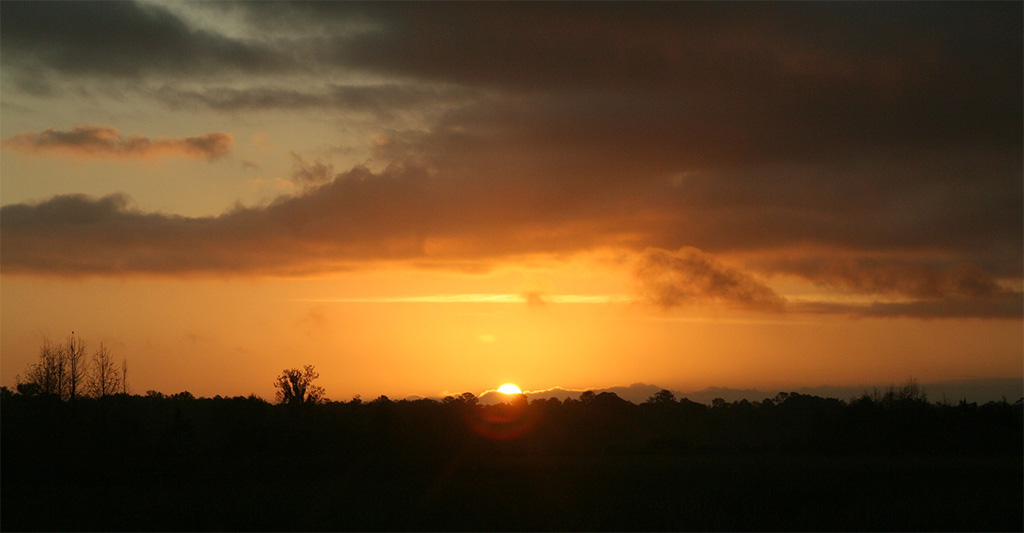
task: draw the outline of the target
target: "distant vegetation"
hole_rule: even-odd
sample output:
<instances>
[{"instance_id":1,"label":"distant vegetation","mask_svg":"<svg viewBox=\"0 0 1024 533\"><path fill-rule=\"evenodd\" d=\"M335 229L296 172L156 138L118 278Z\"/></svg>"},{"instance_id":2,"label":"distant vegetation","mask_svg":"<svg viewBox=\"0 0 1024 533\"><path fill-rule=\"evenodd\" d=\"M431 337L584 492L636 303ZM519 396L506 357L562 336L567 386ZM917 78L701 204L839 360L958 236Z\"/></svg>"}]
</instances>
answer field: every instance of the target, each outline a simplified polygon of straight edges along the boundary
<instances>
[{"instance_id":1,"label":"distant vegetation","mask_svg":"<svg viewBox=\"0 0 1024 533\"><path fill-rule=\"evenodd\" d=\"M116 363L108 349L102 344L88 357L85 342L72 331L64 343L57 344L45 339L40 349L38 361L29 365L24 376L16 376L16 389L19 394L27 396L48 396L73 401L84 396L102 397L129 393L127 360L122 359L120 365Z\"/></svg>"},{"instance_id":2,"label":"distant vegetation","mask_svg":"<svg viewBox=\"0 0 1024 533\"><path fill-rule=\"evenodd\" d=\"M535 399L512 395L506 403L483 406L471 392L438 400L325 401L313 368L286 370L278 377L278 405L257 397L197 398L189 393L135 395L111 392L93 378L89 396L80 395L64 376L58 385L49 385L49 350L16 390L1 388L3 530L222 530L641 529L645 530L828 529L996 530L1020 528L1024 515L1021 451L1024 446L1022 402L931 404L913 382L848 401L785 392L760 402L716 400L710 407L660 391L638 406L611 393L584 392L578 399Z\"/></svg>"},{"instance_id":3,"label":"distant vegetation","mask_svg":"<svg viewBox=\"0 0 1024 533\"><path fill-rule=\"evenodd\" d=\"M102 343L88 358L84 343L72 333L62 345L45 342L14 390L0 387L2 530L625 530L742 530L746 529L885 530L1019 530L1024 520L1024 401L931 403L913 380L848 401L786 392L758 401L696 403L663 389L637 405L609 392L584 391L578 398L528 400L525 395L509 395L504 403L484 406L472 392L440 399L328 401L313 366L283 370L275 381L276 405L256 396L197 398L189 392L129 394L126 362L118 367Z\"/></svg>"},{"instance_id":4,"label":"distant vegetation","mask_svg":"<svg viewBox=\"0 0 1024 533\"><path fill-rule=\"evenodd\" d=\"M835 453L903 453L912 452L995 453L1018 452L1022 449L1022 400L984 403L931 403L914 380L849 401L785 392L759 402L715 400L709 405L676 398L674 393L663 389L638 406L612 393L585 391L577 398L528 400L525 395L510 396L506 403L482 406L472 392L444 398L392 401L386 395L365 403L357 396L350 402L327 401L324 389L314 383L319 376L312 365L282 371L274 383L280 407L302 407L300 415L281 410L258 397L198 398L186 391L171 395L148 390L144 396L127 395L127 365L119 372L102 344L87 361L83 342L72 334L63 345L43 344L38 363L31 364L15 390L1 389L6 411L13 409L37 415L31 420L50 431L81 427L83 417L117 415L134 428L132 435L158 447L168 429L183 424L193 427L182 445L199 446L276 431L275 424L311 423L318 435L310 440L350 451L394 449L407 453L433 453L461 446L482 437L501 449L525 452L559 452L685 453L731 451L811 451ZM56 415L66 417L63 427L54 427ZM115 428L107 428L101 434L116 434ZM239 435L222 435L231 427ZM217 416L228 416L232 421L217 421ZM173 411L175 420L165 419Z\"/></svg>"}]
</instances>

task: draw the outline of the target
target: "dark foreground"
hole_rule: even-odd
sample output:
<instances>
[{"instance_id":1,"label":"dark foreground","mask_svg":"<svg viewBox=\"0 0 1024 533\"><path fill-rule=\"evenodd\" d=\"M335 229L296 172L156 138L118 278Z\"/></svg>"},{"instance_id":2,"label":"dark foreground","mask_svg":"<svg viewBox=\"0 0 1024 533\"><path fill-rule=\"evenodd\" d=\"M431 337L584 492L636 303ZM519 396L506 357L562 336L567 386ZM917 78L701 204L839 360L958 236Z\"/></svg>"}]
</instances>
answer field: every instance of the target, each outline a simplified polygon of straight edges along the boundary
<instances>
[{"instance_id":1,"label":"dark foreground","mask_svg":"<svg viewBox=\"0 0 1024 533\"><path fill-rule=\"evenodd\" d=\"M603 404L535 404L486 408L461 402L379 402L317 406L301 410L241 398L209 400L127 397L69 403L17 396L4 398L2 409L2 530L869 530L1020 531L1024 522L1024 467L1020 450L1020 405L961 406L903 405L919 409L916 416L892 406L855 411L851 403L828 404L804 398L804 404L690 406L675 403L637 406L605 398Z\"/></svg>"},{"instance_id":2,"label":"dark foreground","mask_svg":"<svg viewBox=\"0 0 1024 533\"><path fill-rule=\"evenodd\" d=\"M64 482L55 486L5 482L3 489L3 530L395 530L732 530L885 530L1012 531L1021 529L1021 463L1019 458L879 457L761 456L746 454L674 457L649 456L456 458L439 463L404 458L348 465L291 465L302 473L281 465L265 469L263 475L212 470L172 476L158 475L130 481Z\"/></svg>"}]
</instances>

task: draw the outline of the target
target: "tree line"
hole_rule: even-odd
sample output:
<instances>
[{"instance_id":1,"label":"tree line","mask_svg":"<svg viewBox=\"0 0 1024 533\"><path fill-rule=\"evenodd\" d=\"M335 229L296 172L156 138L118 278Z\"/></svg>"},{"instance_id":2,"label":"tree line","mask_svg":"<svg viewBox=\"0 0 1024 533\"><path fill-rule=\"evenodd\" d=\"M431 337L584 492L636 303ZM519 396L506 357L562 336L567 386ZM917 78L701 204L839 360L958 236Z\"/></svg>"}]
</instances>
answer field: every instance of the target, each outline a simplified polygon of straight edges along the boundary
<instances>
[{"instance_id":1,"label":"tree line","mask_svg":"<svg viewBox=\"0 0 1024 533\"><path fill-rule=\"evenodd\" d=\"M283 371L276 381L277 405L256 396L198 398L186 391L168 395L152 390L142 396L125 394L103 395L94 362L90 389L96 392L78 402L78 408L61 415L71 402L42 402L46 398L70 399L71 384L42 393L43 385L1 391L9 428L17 422L7 414L20 411L29 425L47 433L66 415L78 426L97 408L107 422L116 413L124 423L100 432L110 438L133 426L131 439L174 455L184 450L210 450L232 442L261 455L290 454L271 435L292 435L288 442L302 442L306 453L346 451L355 455L395 452L418 454L447 453L465 448L530 454L563 453L681 454L734 452L895 453L1018 453L1024 443L1024 401L931 403L915 382L874 391L850 400L783 392L761 401L715 399L710 405L677 397L664 389L637 405L609 392L584 391L579 397L529 399L524 395L511 395L505 403L484 406L472 392L437 399L393 400L384 395L367 402L357 396L349 401L327 401L324 389L314 383L318 376L313 366ZM43 354L68 352L79 347L76 342ZM45 369L42 362L33 365L31 376ZM107 352L96 350L100 361Z\"/></svg>"},{"instance_id":2,"label":"tree line","mask_svg":"<svg viewBox=\"0 0 1024 533\"><path fill-rule=\"evenodd\" d=\"M846 400L783 392L760 401L696 403L664 389L638 405L609 392L586 391L577 397L533 399L513 394L506 402L486 406L472 393L420 400L327 400L314 367L284 370L277 378L277 404L252 396L203 398L187 392L82 396L72 403L65 393L32 393L0 387L0 440L4 461L0 476L5 511L0 517L1 530L477 530L508 529L611 530L748 529L1011 530L1021 523L1021 450L1024 445L1024 401L931 403L913 381ZM846 514L833 515L839 494L851 499ZM882 508L881 518L873 522L860 510ZM491 522L497 515L518 517L519 522ZM755 480L774 488L763 493ZM723 502L740 502L722 512Z\"/></svg>"},{"instance_id":3,"label":"tree line","mask_svg":"<svg viewBox=\"0 0 1024 533\"><path fill-rule=\"evenodd\" d=\"M109 349L102 343L88 356L85 342L72 331L63 343L55 343L47 339L43 341L37 362L29 364L24 375L16 376L16 389L22 396L42 396L55 397L70 402L86 396L101 398L117 394L129 394L127 361L124 357L118 366Z\"/></svg>"}]
</instances>

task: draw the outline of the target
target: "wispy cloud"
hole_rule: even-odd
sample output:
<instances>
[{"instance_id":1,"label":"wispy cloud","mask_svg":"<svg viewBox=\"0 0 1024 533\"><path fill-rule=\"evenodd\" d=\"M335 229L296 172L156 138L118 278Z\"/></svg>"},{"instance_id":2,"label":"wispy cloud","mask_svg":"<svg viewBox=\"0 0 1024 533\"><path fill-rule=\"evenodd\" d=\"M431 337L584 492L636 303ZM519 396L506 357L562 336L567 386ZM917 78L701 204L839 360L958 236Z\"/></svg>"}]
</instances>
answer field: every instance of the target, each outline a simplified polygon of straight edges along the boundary
<instances>
[{"instance_id":1,"label":"wispy cloud","mask_svg":"<svg viewBox=\"0 0 1024 533\"><path fill-rule=\"evenodd\" d=\"M416 83L390 83L371 85L345 85L329 84L317 87L308 87L300 89L257 86L243 88L225 87L208 87L201 90L186 90L167 85L147 93L172 109L209 109L219 111L247 111L325 109L338 109L350 112L368 114L382 118L390 118L400 111L414 111L435 106L450 106L472 95L466 91L450 87L437 88Z\"/></svg>"},{"instance_id":2,"label":"wispy cloud","mask_svg":"<svg viewBox=\"0 0 1024 533\"><path fill-rule=\"evenodd\" d=\"M318 159L311 162L304 160L298 153L290 152L293 162L293 166L291 176L293 182L305 185L319 185L333 180L336 175L333 165Z\"/></svg>"},{"instance_id":3,"label":"wispy cloud","mask_svg":"<svg viewBox=\"0 0 1024 533\"><path fill-rule=\"evenodd\" d=\"M1019 319L1024 315L1024 292L1006 291L997 295L983 298L962 298L956 297L895 302L877 301L859 304L847 304L823 301L817 302L802 302L791 306L792 310L804 313L819 314L834 314L847 315L862 318L890 318L905 317L926 319L971 318Z\"/></svg>"},{"instance_id":4,"label":"wispy cloud","mask_svg":"<svg viewBox=\"0 0 1024 533\"><path fill-rule=\"evenodd\" d=\"M117 159L156 158L175 156L215 160L229 153L233 144L233 136L222 132L213 132L198 136L184 137L165 137L151 138L140 135L123 136L116 128L96 125L82 125L64 131L48 128L40 132L21 133L2 140L2 147L28 154L58 153L81 158L113 158Z\"/></svg>"},{"instance_id":5,"label":"wispy cloud","mask_svg":"<svg viewBox=\"0 0 1024 533\"><path fill-rule=\"evenodd\" d=\"M375 297L351 297L298 299L295 301L329 303L469 303L534 304L530 295L507 293L460 293L456 294L439 294L415 296ZM631 296L623 294L595 295L566 294L545 294L543 298L544 302L574 304L601 304L625 302L633 301Z\"/></svg>"},{"instance_id":6,"label":"wispy cloud","mask_svg":"<svg viewBox=\"0 0 1024 533\"><path fill-rule=\"evenodd\" d=\"M711 256L693 248L684 248L674 252L649 247L639 257L633 271L643 301L665 308L670 308L714 301L750 308L781 311L786 301L765 284L751 275L724 265Z\"/></svg>"}]
</instances>

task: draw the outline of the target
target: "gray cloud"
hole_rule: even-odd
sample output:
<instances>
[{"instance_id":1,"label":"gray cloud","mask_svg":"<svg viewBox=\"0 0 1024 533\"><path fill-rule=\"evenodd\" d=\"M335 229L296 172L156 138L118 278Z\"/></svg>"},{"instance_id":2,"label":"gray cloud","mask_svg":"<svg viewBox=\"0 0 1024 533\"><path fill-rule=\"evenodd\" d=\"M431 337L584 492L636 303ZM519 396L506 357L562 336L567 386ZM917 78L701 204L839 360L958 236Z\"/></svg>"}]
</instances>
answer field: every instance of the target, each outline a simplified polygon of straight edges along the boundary
<instances>
[{"instance_id":1,"label":"gray cloud","mask_svg":"<svg viewBox=\"0 0 1024 533\"><path fill-rule=\"evenodd\" d=\"M450 229L444 226L453 215L439 212L438 191L423 170L392 168L379 175L358 167L296 197L283 197L265 207L237 207L217 217L190 218L132 210L125 195L114 195L97 199L79 195L58 196L39 204L17 204L0 207L0 257L5 273L35 272L61 275L143 273L299 273L339 269L350 263L389 259L429 259L431 254L425 248L428 236L443 239L465 227L462 221ZM463 217L479 216L468 209ZM446 260L457 254L442 254Z\"/></svg>"},{"instance_id":2,"label":"gray cloud","mask_svg":"<svg viewBox=\"0 0 1024 533\"><path fill-rule=\"evenodd\" d=\"M242 39L195 28L161 6L123 2L25 2L5 7L1 34L5 65L102 76L162 75L167 84L156 96L173 105L200 105L223 109L325 105L375 110L414 105L431 97L429 87L446 87L445 91L484 91L510 97L545 94L567 107L594 106L596 94L630 101L632 118L656 117L668 112L697 141L725 151L737 146L759 146L758 158L797 151L817 157L887 145L916 146L998 145L1011 150L1020 144L1021 98L1021 6L1012 3L956 4L708 4L680 3L563 5L553 4L468 4L442 5L335 3L242 3L202 5L211 17L241 13L249 24ZM357 71L394 80L371 88L319 82L323 90L214 87L187 89L176 86L183 74L205 84L210 73L291 74L337 80ZM648 132L641 119L634 128Z\"/></svg>"},{"instance_id":3,"label":"gray cloud","mask_svg":"<svg viewBox=\"0 0 1024 533\"><path fill-rule=\"evenodd\" d=\"M317 159L312 162L307 161L297 154L292 152L293 165L291 177L295 181L304 185L317 185L332 181L336 176L333 165Z\"/></svg>"},{"instance_id":4,"label":"gray cloud","mask_svg":"<svg viewBox=\"0 0 1024 533\"><path fill-rule=\"evenodd\" d=\"M775 260L762 267L775 272L785 272L797 275L831 289L855 293L904 296L923 299L964 298L975 299L992 297L1006 292L991 273L973 264L934 260L930 261L914 261L900 258L872 257L839 258L833 257L809 256L804 258Z\"/></svg>"},{"instance_id":5,"label":"gray cloud","mask_svg":"<svg viewBox=\"0 0 1024 533\"><path fill-rule=\"evenodd\" d=\"M62 74L133 77L148 73L185 73L233 71L248 72L293 69L289 54L254 41L242 41L188 27L184 22L160 6L130 2L62 2L13 2L5 4L0 22L0 45L4 50L2 61L5 66L19 68L47 68Z\"/></svg>"},{"instance_id":6,"label":"gray cloud","mask_svg":"<svg viewBox=\"0 0 1024 533\"><path fill-rule=\"evenodd\" d=\"M510 5L440 6L436 9L410 9L405 6L365 6L342 8L339 17L348 17L356 9L382 29L341 36L330 49L328 60L384 74L419 77L435 81L527 93L563 94L566 105L576 105L590 92L634 96L654 115L673 109L704 129L719 123L731 136L743 131L761 143L800 141L799 146L806 151L833 150L836 138L867 143L942 141L950 144L983 136L990 142L1019 137L1020 28L1016 23L1019 6L948 6L943 9L919 5L701 5L671 4L571 6L545 5L517 6Z\"/></svg>"},{"instance_id":7,"label":"gray cloud","mask_svg":"<svg viewBox=\"0 0 1024 533\"><path fill-rule=\"evenodd\" d=\"M684 248L674 252L662 249L648 248L640 256L633 270L641 299L667 309L675 307L715 301L748 308L779 310L785 305L785 300L766 285L749 274L724 265L712 257L694 248Z\"/></svg>"},{"instance_id":8,"label":"gray cloud","mask_svg":"<svg viewBox=\"0 0 1024 533\"><path fill-rule=\"evenodd\" d=\"M610 244L639 250L657 236L635 233L658 228L644 224L644 212L632 218L604 217L590 222L587 209L548 212L548 200L524 198L522 204L509 205L507 190L478 190L469 183L434 175L421 168L394 166L378 174L357 167L294 197L283 197L264 207L238 207L217 217L188 218L133 210L124 194L92 199L81 195L59 196L38 204L17 204L0 207L0 263L6 274L31 273L67 276L153 274L263 274L290 275L355 268L367 262L402 260L418 266L478 270L494 260L536 253L572 253ZM685 247L675 252L650 247L639 254L632 270L642 299L665 308L713 302L744 308L874 316L958 317L1014 318L1021 313L1021 294L1002 287L991 272L969 263L871 258L868 254L841 260L810 257L799 260L772 259L774 253L748 263L762 273L798 275L832 290L870 295L909 297L914 301L863 306L789 303L753 275L725 265L702 251ZM331 171L314 166L306 170L318 176Z\"/></svg>"},{"instance_id":9,"label":"gray cloud","mask_svg":"<svg viewBox=\"0 0 1024 533\"><path fill-rule=\"evenodd\" d=\"M371 85L349 85L327 84L321 87L298 89L289 89L261 86L243 88L225 87L208 87L201 90L186 90L167 85L151 92L154 97L173 109L209 109L225 111L272 110L278 109L293 110L312 108L340 109L349 111L369 113L381 117L390 117L399 111L417 110L435 105L452 105L455 101L468 97L467 91L453 88L438 88L413 84L390 83Z\"/></svg>"},{"instance_id":10,"label":"gray cloud","mask_svg":"<svg viewBox=\"0 0 1024 533\"><path fill-rule=\"evenodd\" d=\"M832 293L866 295L883 300L864 305L837 303L793 303L788 306L790 310L813 313L839 313L862 317L958 318L963 317L1002 318L1018 318L1024 314L1024 297L1020 291L1006 286L1001 279L1018 279L1019 271L1000 272L1000 276L975 264L939 256L920 258L889 254L878 255L866 254L853 257L832 256L795 252L798 257L760 259L751 265L758 270L780 274L794 275L814 283ZM1013 258L990 266L997 272L1013 262ZM890 298L902 299L906 301L883 301Z\"/></svg>"},{"instance_id":11,"label":"gray cloud","mask_svg":"<svg viewBox=\"0 0 1024 533\"><path fill-rule=\"evenodd\" d=\"M172 156L203 158L214 160L229 153L233 144L233 137L227 133L213 132L198 136L174 138L161 137L152 139L141 135L122 136L116 128L94 125L83 125L64 131L48 128L41 132L25 132L2 140L2 147L30 154L43 153L61 153L84 158L154 158Z\"/></svg>"},{"instance_id":12,"label":"gray cloud","mask_svg":"<svg viewBox=\"0 0 1024 533\"><path fill-rule=\"evenodd\" d=\"M722 3L475 4L299 3L202 3L211 14L243 15L250 37L231 37L191 27L166 8L128 3L4 4L0 35L5 69L58 76L92 76L94 82L146 75L145 95L177 110L261 111L323 108L385 117L410 112L429 119L409 131L396 119L374 137L373 164L392 165L385 170L335 169L323 161L294 159L294 178L309 187L262 207L238 207L216 217L186 218L131 210L121 197L60 196L37 204L7 205L0 210L4 271L46 273L297 273L347 268L366 262L401 259L417 266L475 270L501 258L613 248L638 254L669 281L650 287L653 300L669 304L693 298L775 307L777 296L750 274L721 266L710 256L743 256L751 273L796 275L834 291L914 299L919 305L881 304L871 313L970 314L995 317L1012 295L1002 283L1021 280L1024 232L1022 62L1020 3L774 4ZM130 137L104 141L98 131L82 135L107 155L128 149ZM25 137L26 146L54 144L72 131ZM708 274L686 286L671 276L692 275L701 264ZM707 255L663 252L692 247ZM376 81L369 85L350 85L359 76Z\"/></svg>"},{"instance_id":13,"label":"gray cloud","mask_svg":"<svg viewBox=\"0 0 1024 533\"><path fill-rule=\"evenodd\" d=\"M891 153L888 148L845 155L834 160L775 155L756 165L757 153L743 153L749 148L738 135L730 152L708 157L719 146L689 135L690 122L674 119L670 111L659 117L592 103L566 110L549 99L526 98L507 102L481 103L480 107L451 113L431 132L389 132L380 142L374 156L380 160L410 161L461 176L482 189L503 189L523 203L557 220L568 217L592 220L600 218L640 237L642 244L670 249L688 245L716 253L813 245L871 252L888 251L957 256L1000 274L1020 272L1020 235L1024 230L1019 158L1003 150L973 149Z\"/></svg>"},{"instance_id":14,"label":"gray cloud","mask_svg":"<svg viewBox=\"0 0 1024 533\"><path fill-rule=\"evenodd\" d=\"M905 317L927 319L962 318L1019 319L1024 315L1024 293L1007 291L985 298L961 298L955 297L905 302L876 302L866 305L857 305L830 303L796 304L792 306L792 310L807 313L836 314L844 314L862 318L892 318Z\"/></svg>"}]
</instances>

